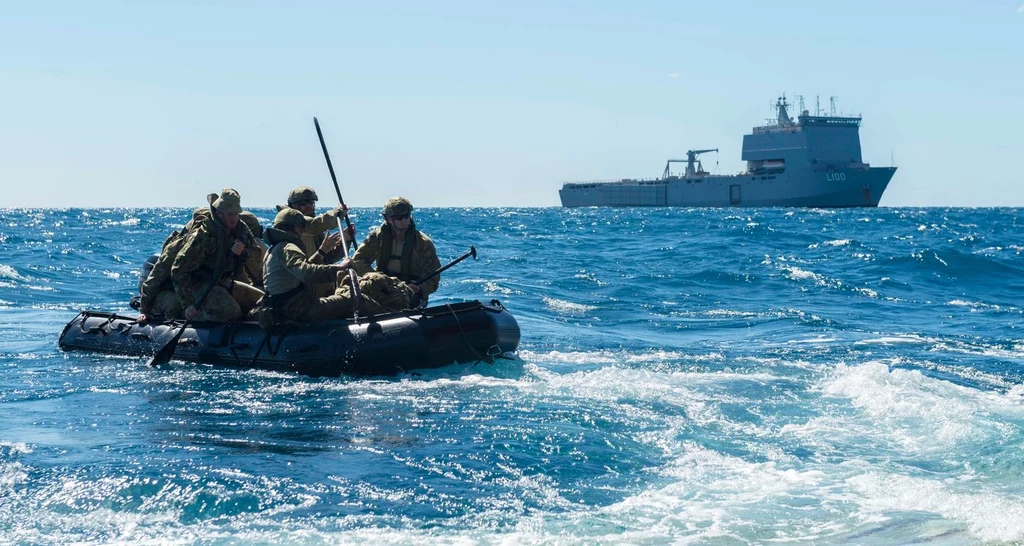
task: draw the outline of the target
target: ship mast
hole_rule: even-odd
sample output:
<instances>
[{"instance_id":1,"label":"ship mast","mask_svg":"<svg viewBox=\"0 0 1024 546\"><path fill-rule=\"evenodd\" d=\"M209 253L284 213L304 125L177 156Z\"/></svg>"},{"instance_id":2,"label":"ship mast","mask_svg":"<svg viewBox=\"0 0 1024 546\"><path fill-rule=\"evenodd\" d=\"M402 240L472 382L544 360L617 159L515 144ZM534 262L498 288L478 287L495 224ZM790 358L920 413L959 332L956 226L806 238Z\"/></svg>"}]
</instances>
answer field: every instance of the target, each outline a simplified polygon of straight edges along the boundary
<instances>
[{"instance_id":1,"label":"ship mast","mask_svg":"<svg viewBox=\"0 0 1024 546\"><path fill-rule=\"evenodd\" d=\"M776 105L778 112L777 122L779 126L783 127L792 125L792 119L789 117L787 109L789 105L784 94L778 98Z\"/></svg>"}]
</instances>

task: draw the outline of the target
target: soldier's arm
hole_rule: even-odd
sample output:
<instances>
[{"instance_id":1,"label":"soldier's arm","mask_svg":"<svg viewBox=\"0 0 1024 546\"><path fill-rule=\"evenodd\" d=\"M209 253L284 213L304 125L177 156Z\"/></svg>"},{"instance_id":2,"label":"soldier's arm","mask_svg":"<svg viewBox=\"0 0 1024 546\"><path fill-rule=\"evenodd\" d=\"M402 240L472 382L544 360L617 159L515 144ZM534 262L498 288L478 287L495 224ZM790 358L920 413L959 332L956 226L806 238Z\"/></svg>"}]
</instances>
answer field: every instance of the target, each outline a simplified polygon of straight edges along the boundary
<instances>
[{"instance_id":1,"label":"soldier's arm","mask_svg":"<svg viewBox=\"0 0 1024 546\"><path fill-rule=\"evenodd\" d=\"M429 238L424 238L417 246L415 270L416 268L416 275L421 278L432 273L441 267L434 244ZM439 288L440 280L440 273L420 284L420 291L423 296L428 296L433 293Z\"/></svg>"},{"instance_id":2,"label":"soldier's arm","mask_svg":"<svg viewBox=\"0 0 1024 546\"><path fill-rule=\"evenodd\" d=\"M304 283L326 282L335 279L339 270L337 266L310 263L307 259L303 251L296 246L291 244L286 246L282 249L282 256L285 267L291 274Z\"/></svg>"},{"instance_id":3,"label":"soldier's arm","mask_svg":"<svg viewBox=\"0 0 1024 546\"><path fill-rule=\"evenodd\" d=\"M193 274L204 261L206 254L206 245L211 238L205 229L199 228L191 232L187 237L182 247L171 266L171 276L177 296L183 308L196 306L198 302L193 287Z\"/></svg>"},{"instance_id":4,"label":"soldier's arm","mask_svg":"<svg viewBox=\"0 0 1024 546\"><path fill-rule=\"evenodd\" d=\"M304 231L309 234L318 234L326 232L339 226L338 218L334 210L331 210L314 218L306 217L307 224Z\"/></svg>"},{"instance_id":5,"label":"soldier's arm","mask_svg":"<svg viewBox=\"0 0 1024 546\"><path fill-rule=\"evenodd\" d=\"M257 270L253 266L257 260L261 261L263 255L262 248L258 241L246 225L246 229L243 232L243 237L241 240L244 246L243 254L239 257L239 263L236 271L235 280L252 285L261 284L261 279L254 278L257 274Z\"/></svg>"},{"instance_id":6,"label":"soldier's arm","mask_svg":"<svg viewBox=\"0 0 1024 546\"><path fill-rule=\"evenodd\" d=\"M340 243L336 248L329 252L324 255L324 263L332 264L337 262L346 256L344 247Z\"/></svg>"},{"instance_id":7,"label":"soldier's arm","mask_svg":"<svg viewBox=\"0 0 1024 546\"><path fill-rule=\"evenodd\" d=\"M372 271L372 263L376 260L377 249L379 245L378 230L373 230L367 236L363 243L357 249L352 258L352 267L359 276L363 275Z\"/></svg>"}]
</instances>

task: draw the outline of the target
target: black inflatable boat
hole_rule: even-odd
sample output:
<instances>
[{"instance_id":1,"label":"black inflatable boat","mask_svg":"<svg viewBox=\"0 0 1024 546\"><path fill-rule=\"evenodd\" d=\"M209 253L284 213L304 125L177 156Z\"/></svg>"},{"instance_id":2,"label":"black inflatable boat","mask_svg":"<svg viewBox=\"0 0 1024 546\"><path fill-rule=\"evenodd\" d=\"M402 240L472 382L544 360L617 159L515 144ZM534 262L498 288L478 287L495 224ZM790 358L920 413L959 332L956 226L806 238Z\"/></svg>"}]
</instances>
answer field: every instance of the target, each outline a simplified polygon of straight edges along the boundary
<instances>
[{"instance_id":1,"label":"black inflatable boat","mask_svg":"<svg viewBox=\"0 0 1024 546\"><path fill-rule=\"evenodd\" d=\"M364 375L386 375L409 370L441 367L452 363L489 362L514 352L520 340L520 330L517 321L496 299L486 303L476 301L448 304L355 320L339 320L283 326L269 334L254 321L228 324L196 323L186 328L174 353L175 360L300 373L313 376ZM134 318L101 312L83 311L65 327L58 341L63 350L81 350L140 357L152 356L176 335L181 322L137 324Z\"/></svg>"}]
</instances>

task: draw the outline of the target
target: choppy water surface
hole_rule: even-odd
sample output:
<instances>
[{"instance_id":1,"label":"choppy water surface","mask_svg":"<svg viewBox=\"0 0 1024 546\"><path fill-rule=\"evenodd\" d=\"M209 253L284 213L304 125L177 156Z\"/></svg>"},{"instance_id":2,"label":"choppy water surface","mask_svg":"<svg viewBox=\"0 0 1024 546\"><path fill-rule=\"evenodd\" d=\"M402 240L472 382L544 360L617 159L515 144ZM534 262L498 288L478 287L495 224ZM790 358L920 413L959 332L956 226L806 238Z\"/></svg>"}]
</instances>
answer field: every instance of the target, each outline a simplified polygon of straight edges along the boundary
<instances>
[{"instance_id":1,"label":"choppy water surface","mask_svg":"<svg viewBox=\"0 0 1024 546\"><path fill-rule=\"evenodd\" d=\"M1024 250L1021 209L882 209L871 210L631 209L427 209L416 212L418 225L435 239L443 263L476 245L481 257L450 269L434 302L499 298L520 321L523 337L519 359L382 378L316 378L179 363L154 371L143 360L61 352L55 342L62 327L82 308L126 311L141 261L189 216L187 210L3 210L0 219L0 543L525 543L905 543L915 541L946 544L1024 541ZM368 209L356 211L360 234L376 216Z\"/></svg>"}]
</instances>

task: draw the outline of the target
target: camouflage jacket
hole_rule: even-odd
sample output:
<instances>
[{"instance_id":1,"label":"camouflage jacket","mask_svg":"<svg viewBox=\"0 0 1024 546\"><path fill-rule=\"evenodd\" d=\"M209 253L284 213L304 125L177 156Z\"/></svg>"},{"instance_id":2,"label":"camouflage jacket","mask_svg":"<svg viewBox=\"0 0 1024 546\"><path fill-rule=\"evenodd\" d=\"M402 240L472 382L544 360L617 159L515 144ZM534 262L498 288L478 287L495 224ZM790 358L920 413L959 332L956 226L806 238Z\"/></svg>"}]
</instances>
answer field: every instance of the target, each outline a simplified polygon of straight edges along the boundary
<instances>
[{"instance_id":1,"label":"camouflage jacket","mask_svg":"<svg viewBox=\"0 0 1024 546\"><path fill-rule=\"evenodd\" d=\"M288 301L296 297L310 297L314 295L311 291L311 285L320 282L335 282L338 272L338 268L327 265L310 263L301 247L301 241L298 235L269 227L265 235L265 240L272 245L265 258L263 282L267 293L271 298L271 306L287 305L287 302L275 302L272 298L294 292ZM302 291L296 290L301 287L306 289Z\"/></svg>"},{"instance_id":2,"label":"camouflage jacket","mask_svg":"<svg viewBox=\"0 0 1024 546\"><path fill-rule=\"evenodd\" d=\"M301 238L300 248L302 248L308 258L314 255L326 237L328 232L339 227L339 220L333 210L314 217L305 217L306 226ZM343 247L340 245L323 257L325 264L334 263L345 257ZM290 207L278 205L276 210L280 211Z\"/></svg>"},{"instance_id":3,"label":"camouflage jacket","mask_svg":"<svg viewBox=\"0 0 1024 546\"><path fill-rule=\"evenodd\" d=\"M162 245L158 260L140 287L140 312L147 314L151 312L156 295L160 290L173 288L171 281L171 267L187 236L196 225L211 221L212 214L209 207L195 209L190 220L179 230L174 231L167 237Z\"/></svg>"},{"instance_id":4,"label":"camouflage jacket","mask_svg":"<svg viewBox=\"0 0 1024 546\"><path fill-rule=\"evenodd\" d=\"M250 253L259 252L260 248L246 225L240 221L232 231L212 214L206 221L198 223L186 234L179 250L171 265L170 276L182 308L198 305L199 294L195 292L196 284L203 283L216 282L227 288L234 281L244 282L248 280L244 266ZM244 243L245 249L240 256L235 256L230 249L236 239ZM219 254L223 254L222 267L219 278L213 279L217 267Z\"/></svg>"},{"instance_id":5,"label":"camouflage jacket","mask_svg":"<svg viewBox=\"0 0 1024 546\"><path fill-rule=\"evenodd\" d=\"M434 244L429 237L416 229L415 225L411 224L403 240L396 240L390 227L385 223L370 232L353 257L353 267L358 274L363 275L374 270L379 271L408 283L425 277L441 267ZM420 284L421 298L425 302L428 296L438 289L441 275L437 275ZM375 269L370 265L376 263Z\"/></svg>"},{"instance_id":6,"label":"camouflage jacket","mask_svg":"<svg viewBox=\"0 0 1024 546\"><path fill-rule=\"evenodd\" d=\"M246 259L243 265L243 275L236 280L250 284L255 287L262 290L264 281L264 262L268 249L261 241L256 240L256 249L246 248Z\"/></svg>"}]
</instances>

